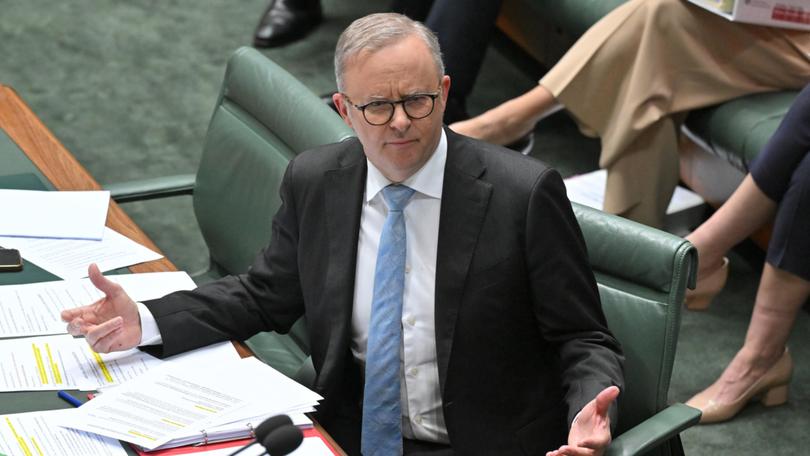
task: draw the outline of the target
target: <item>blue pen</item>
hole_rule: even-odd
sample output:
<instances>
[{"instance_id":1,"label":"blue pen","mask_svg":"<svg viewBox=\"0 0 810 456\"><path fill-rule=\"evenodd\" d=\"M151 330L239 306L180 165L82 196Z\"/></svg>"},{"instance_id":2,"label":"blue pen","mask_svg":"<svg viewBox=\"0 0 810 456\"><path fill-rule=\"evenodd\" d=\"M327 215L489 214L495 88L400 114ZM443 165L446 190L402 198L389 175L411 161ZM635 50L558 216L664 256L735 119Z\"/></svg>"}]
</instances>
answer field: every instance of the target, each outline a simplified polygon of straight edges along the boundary
<instances>
[{"instance_id":1,"label":"blue pen","mask_svg":"<svg viewBox=\"0 0 810 456\"><path fill-rule=\"evenodd\" d=\"M72 405L76 407L79 407L83 404L79 400L64 391L58 391L57 393L58 397L59 397Z\"/></svg>"}]
</instances>

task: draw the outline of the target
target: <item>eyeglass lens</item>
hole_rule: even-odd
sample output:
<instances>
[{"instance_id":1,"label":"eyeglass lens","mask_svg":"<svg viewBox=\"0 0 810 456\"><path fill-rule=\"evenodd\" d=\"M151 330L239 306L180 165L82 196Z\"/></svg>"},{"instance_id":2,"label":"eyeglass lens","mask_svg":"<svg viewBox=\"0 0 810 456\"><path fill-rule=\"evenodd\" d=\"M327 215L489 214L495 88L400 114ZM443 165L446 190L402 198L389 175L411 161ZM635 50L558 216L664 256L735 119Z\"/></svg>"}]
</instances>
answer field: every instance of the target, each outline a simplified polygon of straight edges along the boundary
<instances>
[{"instance_id":1,"label":"eyeglass lens","mask_svg":"<svg viewBox=\"0 0 810 456\"><path fill-rule=\"evenodd\" d=\"M390 121L393 116L395 109L395 104L402 104L404 110L407 116L413 119L421 119L426 117L431 114L434 108L434 97L427 95L414 95L395 102L386 101L372 102L365 106L363 113L366 120L373 125L381 125Z\"/></svg>"}]
</instances>

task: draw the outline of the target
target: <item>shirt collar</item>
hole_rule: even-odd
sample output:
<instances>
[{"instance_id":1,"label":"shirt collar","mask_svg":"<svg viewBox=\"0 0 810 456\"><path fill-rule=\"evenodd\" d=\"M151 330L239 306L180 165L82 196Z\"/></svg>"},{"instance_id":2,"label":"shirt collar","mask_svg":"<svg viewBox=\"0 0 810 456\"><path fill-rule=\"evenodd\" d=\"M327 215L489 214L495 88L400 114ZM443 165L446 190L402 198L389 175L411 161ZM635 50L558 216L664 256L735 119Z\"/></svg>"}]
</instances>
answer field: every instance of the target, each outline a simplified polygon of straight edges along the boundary
<instances>
[{"instance_id":1,"label":"shirt collar","mask_svg":"<svg viewBox=\"0 0 810 456\"><path fill-rule=\"evenodd\" d=\"M433 198L440 199L442 194L444 173L447 155L447 143L446 134L443 128L442 128L439 142L434 152L429 160L414 174L402 183L419 193ZM392 183L367 159L368 169L366 183L366 202L370 202L382 189Z\"/></svg>"}]
</instances>

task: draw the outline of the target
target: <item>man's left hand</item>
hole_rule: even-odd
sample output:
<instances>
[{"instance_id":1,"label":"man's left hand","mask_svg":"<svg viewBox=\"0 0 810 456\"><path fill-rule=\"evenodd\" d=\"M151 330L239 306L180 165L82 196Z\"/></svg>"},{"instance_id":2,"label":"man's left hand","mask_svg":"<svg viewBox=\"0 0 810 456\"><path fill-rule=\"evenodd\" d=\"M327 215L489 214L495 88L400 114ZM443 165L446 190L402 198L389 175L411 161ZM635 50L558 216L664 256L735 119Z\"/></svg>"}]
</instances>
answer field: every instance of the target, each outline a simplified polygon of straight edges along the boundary
<instances>
[{"instance_id":1,"label":"man's left hand","mask_svg":"<svg viewBox=\"0 0 810 456\"><path fill-rule=\"evenodd\" d=\"M548 452L545 456L601 456L611 441L609 409L619 395L619 390L615 385L605 389L597 395L595 399L588 403L579 413L572 424L568 438L568 444L562 446L556 450Z\"/></svg>"}]
</instances>

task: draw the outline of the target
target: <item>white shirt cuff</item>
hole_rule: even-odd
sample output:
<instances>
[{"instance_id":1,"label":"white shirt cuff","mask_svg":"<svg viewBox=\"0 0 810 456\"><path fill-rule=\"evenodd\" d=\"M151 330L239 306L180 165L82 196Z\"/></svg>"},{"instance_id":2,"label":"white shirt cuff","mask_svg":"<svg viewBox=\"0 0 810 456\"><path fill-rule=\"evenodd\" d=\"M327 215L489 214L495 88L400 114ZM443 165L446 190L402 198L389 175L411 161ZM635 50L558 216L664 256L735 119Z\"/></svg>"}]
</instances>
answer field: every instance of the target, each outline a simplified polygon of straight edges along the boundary
<instances>
[{"instance_id":1,"label":"white shirt cuff","mask_svg":"<svg viewBox=\"0 0 810 456\"><path fill-rule=\"evenodd\" d=\"M150 310L141 302L137 302L140 319L142 335L139 346L154 345L158 345L162 344L162 337L160 333L155 319Z\"/></svg>"}]
</instances>

